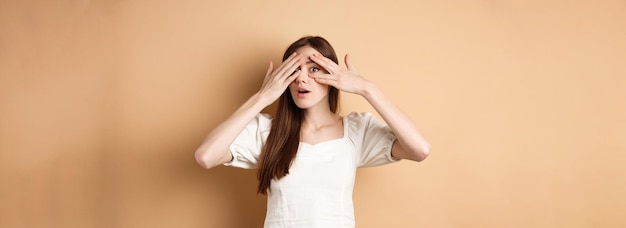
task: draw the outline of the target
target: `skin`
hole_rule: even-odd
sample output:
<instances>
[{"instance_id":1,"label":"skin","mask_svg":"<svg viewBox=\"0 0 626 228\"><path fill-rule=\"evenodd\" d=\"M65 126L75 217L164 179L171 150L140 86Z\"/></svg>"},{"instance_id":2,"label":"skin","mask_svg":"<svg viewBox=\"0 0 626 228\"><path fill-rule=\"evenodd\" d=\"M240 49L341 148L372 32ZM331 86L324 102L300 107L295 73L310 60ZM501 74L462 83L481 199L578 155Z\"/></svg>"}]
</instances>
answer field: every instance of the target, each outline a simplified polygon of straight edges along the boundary
<instances>
[{"instance_id":1,"label":"skin","mask_svg":"<svg viewBox=\"0 0 626 228\"><path fill-rule=\"evenodd\" d=\"M294 101L299 108L304 109L304 121L301 128L301 141L310 144L314 144L335 139L342 138L343 134L342 117L330 111L330 107L328 101L329 85L320 83L313 78L312 75L326 74L330 73L309 58L314 55L322 55L316 50L308 46L304 46L296 50L297 54L303 57L300 61L300 69L296 72L297 77L289 86ZM303 88L310 91L303 97L298 97L298 90Z\"/></svg>"},{"instance_id":2,"label":"skin","mask_svg":"<svg viewBox=\"0 0 626 228\"><path fill-rule=\"evenodd\" d=\"M392 147L392 156L397 159L407 159L417 161L423 161L430 153L430 145L421 135L412 121L381 92L376 85L362 77L351 64L348 54L344 59L346 68L341 67L309 46L305 46L298 49L275 70L271 61L261 89L251 97L236 111L210 133L196 152L196 161L205 168L211 168L232 160L232 155L229 150L230 145L247 124L251 120L266 107L273 103L285 90L289 89L296 105L304 110L304 118L300 134L303 143L314 144L343 137L342 117L331 112L328 103L328 86L332 86L342 91L359 95L369 102L389 126L397 137ZM301 97L298 96L298 89L304 89L311 92Z\"/></svg>"},{"instance_id":3,"label":"skin","mask_svg":"<svg viewBox=\"0 0 626 228\"><path fill-rule=\"evenodd\" d=\"M397 139L393 144L391 152L393 157L397 159L407 159L420 162L425 159L430 153L430 144L423 138L410 118L405 114L396 106L379 90L377 86L360 75L350 62L349 54L345 56L344 61L347 68L342 68L331 60L321 55L317 54L310 57L311 60L326 69L329 74L309 74L316 82L333 86L342 91L359 95L366 99L379 114L389 126L397 137Z\"/></svg>"}]
</instances>

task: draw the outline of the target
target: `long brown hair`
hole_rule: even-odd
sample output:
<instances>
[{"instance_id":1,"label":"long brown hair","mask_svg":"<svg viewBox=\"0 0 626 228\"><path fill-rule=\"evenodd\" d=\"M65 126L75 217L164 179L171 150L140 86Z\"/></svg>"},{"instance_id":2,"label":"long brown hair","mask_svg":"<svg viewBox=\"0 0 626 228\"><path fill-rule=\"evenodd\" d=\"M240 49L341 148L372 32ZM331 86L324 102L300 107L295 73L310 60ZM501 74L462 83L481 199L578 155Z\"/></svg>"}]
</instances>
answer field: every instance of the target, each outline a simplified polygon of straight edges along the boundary
<instances>
[{"instance_id":1,"label":"long brown hair","mask_svg":"<svg viewBox=\"0 0 626 228\"><path fill-rule=\"evenodd\" d=\"M300 130L304 115L304 111L295 105L289 89L286 89L279 99L276 114L272 121L270 132L265 145L262 150L257 176L258 182L258 193L267 194L272 180L281 178L289 174L290 166L296 155L300 141ZM337 57L335 51L328 41L321 37L317 36L307 36L299 39L288 47L283 56L283 61L299 48L305 46L309 46L317 50L319 53L337 63L338 63ZM329 85L328 102L333 113L337 113L339 90Z\"/></svg>"}]
</instances>

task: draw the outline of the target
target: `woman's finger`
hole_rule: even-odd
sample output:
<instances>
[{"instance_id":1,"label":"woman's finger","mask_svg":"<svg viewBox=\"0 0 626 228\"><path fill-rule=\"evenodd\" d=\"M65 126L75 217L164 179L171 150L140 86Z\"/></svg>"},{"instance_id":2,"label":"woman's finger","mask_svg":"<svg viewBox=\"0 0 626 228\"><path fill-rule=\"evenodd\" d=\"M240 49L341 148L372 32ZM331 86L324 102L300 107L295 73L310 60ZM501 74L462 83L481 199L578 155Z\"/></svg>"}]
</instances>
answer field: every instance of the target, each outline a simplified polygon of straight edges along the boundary
<instances>
[{"instance_id":1,"label":"woman's finger","mask_svg":"<svg viewBox=\"0 0 626 228\"><path fill-rule=\"evenodd\" d=\"M265 84L270 80L271 76L270 76L273 70L273 63L271 60L269 63L269 66L264 79L263 84Z\"/></svg>"},{"instance_id":2,"label":"woman's finger","mask_svg":"<svg viewBox=\"0 0 626 228\"><path fill-rule=\"evenodd\" d=\"M315 54L313 54L313 55L309 57L313 62L317 63L317 65L319 65L327 71L332 73L331 70L333 70L328 62L328 61L325 60L326 57L321 55Z\"/></svg>"},{"instance_id":3,"label":"woman's finger","mask_svg":"<svg viewBox=\"0 0 626 228\"><path fill-rule=\"evenodd\" d=\"M315 54L311 56L310 55L310 59L322 67L327 71L330 73L336 73L337 71L337 65L331 60L322 55Z\"/></svg>"},{"instance_id":4,"label":"woman's finger","mask_svg":"<svg viewBox=\"0 0 626 228\"><path fill-rule=\"evenodd\" d=\"M293 81L298 74L299 73L295 72L301 65L301 62L299 61L297 61L296 64L294 64L287 69L286 72L289 74L286 74L285 78L285 82L289 82Z\"/></svg>"},{"instance_id":5,"label":"woman's finger","mask_svg":"<svg viewBox=\"0 0 626 228\"><path fill-rule=\"evenodd\" d=\"M309 77L311 77L315 79L319 79L334 80L336 81L337 80L336 76L335 76L331 74L321 74L319 73L315 74L309 73Z\"/></svg>"},{"instance_id":6,"label":"woman's finger","mask_svg":"<svg viewBox=\"0 0 626 228\"><path fill-rule=\"evenodd\" d=\"M336 88L337 88L338 82L336 80L332 80L325 78L315 78L315 81L321 84L324 84L332 86Z\"/></svg>"},{"instance_id":7,"label":"woman's finger","mask_svg":"<svg viewBox=\"0 0 626 228\"><path fill-rule=\"evenodd\" d=\"M278 77L284 78L287 77L292 74L295 69L294 66L296 67L299 66L300 62L300 55L295 54L289 58L280 66L278 71L277 73Z\"/></svg>"},{"instance_id":8,"label":"woman's finger","mask_svg":"<svg viewBox=\"0 0 626 228\"><path fill-rule=\"evenodd\" d=\"M270 60L268 69L266 73L266 77L270 75L272 73L273 69L273 62L271 61Z\"/></svg>"},{"instance_id":9,"label":"woman's finger","mask_svg":"<svg viewBox=\"0 0 626 228\"><path fill-rule=\"evenodd\" d=\"M284 60L281 64L276 70L276 75L280 75L278 73L282 71L285 67L285 66L289 64L294 60L292 59L296 58L297 53L293 52L288 58Z\"/></svg>"},{"instance_id":10,"label":"woman's finger","mask_svg":"<svg viewBox=\"0 0 626 228\"><path fill-rule=\"evenodd\" d=\"M284 82L288 84L292 82L298 77L298 73L293 73L295 74L292 74L286 77L286 78Z\"/></svg>"}]
</instances>

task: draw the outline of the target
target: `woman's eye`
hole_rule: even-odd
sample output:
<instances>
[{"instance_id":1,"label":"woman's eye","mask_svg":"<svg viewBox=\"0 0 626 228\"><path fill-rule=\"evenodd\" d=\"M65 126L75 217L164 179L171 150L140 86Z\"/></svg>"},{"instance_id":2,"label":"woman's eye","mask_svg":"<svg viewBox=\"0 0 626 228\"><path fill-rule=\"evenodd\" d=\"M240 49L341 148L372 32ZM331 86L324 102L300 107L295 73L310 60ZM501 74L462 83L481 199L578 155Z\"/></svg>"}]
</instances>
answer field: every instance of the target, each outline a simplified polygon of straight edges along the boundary
<instances>
[{"instance_id":1,"label":"woman's eye","mask_svg":"<svg viewBox=\"0 0 626 228\"><path fill-rule=\"evenodd\" d=\"M320 69L316 67L313 67L309 70L312 72L318 72Z\"/></svg>"}]
</instances>

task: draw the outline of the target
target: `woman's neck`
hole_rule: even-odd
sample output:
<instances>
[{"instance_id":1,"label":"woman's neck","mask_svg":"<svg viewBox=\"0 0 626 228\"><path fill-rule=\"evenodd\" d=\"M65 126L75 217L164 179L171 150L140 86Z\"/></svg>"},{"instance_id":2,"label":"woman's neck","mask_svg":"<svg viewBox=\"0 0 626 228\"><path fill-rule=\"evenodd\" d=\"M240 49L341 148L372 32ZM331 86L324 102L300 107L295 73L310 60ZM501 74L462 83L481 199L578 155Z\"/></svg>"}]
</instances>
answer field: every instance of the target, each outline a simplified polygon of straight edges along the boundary
<instances>
[{"instance_id":1,"label":"woman's neck","mask_svg":"<svg viewBox=\"0 0 626 228\"><path fill-rule=\"evenodd\" d=\"M317 105L304 110L304 115L303 126L310 128L315 128L315 129L335 123L340 116L330 111L329 105L323 106L325 105Z\"/></svg>"}]
</instances>

